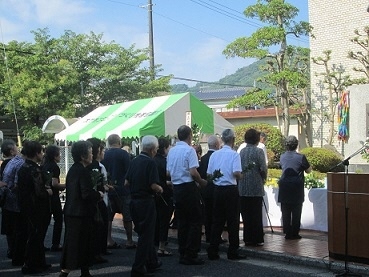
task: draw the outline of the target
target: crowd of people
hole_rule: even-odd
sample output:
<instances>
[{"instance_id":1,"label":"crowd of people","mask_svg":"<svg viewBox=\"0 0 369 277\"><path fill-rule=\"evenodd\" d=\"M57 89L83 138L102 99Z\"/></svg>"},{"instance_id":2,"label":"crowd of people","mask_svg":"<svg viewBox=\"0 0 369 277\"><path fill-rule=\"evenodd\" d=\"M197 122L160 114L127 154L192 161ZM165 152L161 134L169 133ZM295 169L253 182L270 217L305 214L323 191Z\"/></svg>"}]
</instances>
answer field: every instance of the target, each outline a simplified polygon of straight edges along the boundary
<instances>
[{"instance_id":1,"label":"crowd of people","mask_svg":"<svg viewBox=\"0 0 369 277\"><path fill-rule=\"evenodd\" d=\"M260 246L264 244L262 216L264 185L267 175L266 135L252 128L245 132L244 143L235 151L235 132L231 129L225 129L220 136L212 135L208 137L208 152L203 156L201 146L193 144L192 128L182 124L177 131L178 140L172 147L169 139L146 135L141 140L141 152L134 158L122 148L122 141L120 135L112 134L107 139L107 147L102 139L94 138L72 143L71 154L74 162L66 175L65 184L60 182L60 148L52 144L44 149L37 141L26 141L19 154L15 141L5 140L1 146L3 157L0 173L0 202L2 209L1 234L6 235L8 246L7 256L11 259L14 266L20 266L23 274L43 273L52 266L45 260L45 251L61 251L60 276L67 276L71 270L80 269L83 277L91 276L89 269L92 264L109 262L105 257L111 253L110 249L122 248L135 249L135 257L130 276L147 276L163 265L159 258L174 255L167 249L169 224L175 213L177 223L179 263L186 265L201 265L206 262L198 256L201 246L201 240L203 233L208 244L207 253L209 260L219 260L219 245L227 241L221 237L226 225L228 244L227 259L238 260L247 258L239 250L240 213L243 221L243 240L246 245ZM278 200L281 204L284 231L286 239L300 239L299 233L302 205L304 198L303 192L304 172L310 172L311 168L305 156L296 151L298 144L296 137L290 135L286 140L286 152L281 157L282 175L279 182L280 191ZM126 245L119 245L112 237L112 221L116 213L121 213L126 236ZM54 219L51 248L45 246L44 241L52 217ZM66 199L63 211L59 195L65 189ZM133 241L133 230L138 236L138 242ZM63 222L65 232L62 240Z\"/></svg>"}]
</instances>

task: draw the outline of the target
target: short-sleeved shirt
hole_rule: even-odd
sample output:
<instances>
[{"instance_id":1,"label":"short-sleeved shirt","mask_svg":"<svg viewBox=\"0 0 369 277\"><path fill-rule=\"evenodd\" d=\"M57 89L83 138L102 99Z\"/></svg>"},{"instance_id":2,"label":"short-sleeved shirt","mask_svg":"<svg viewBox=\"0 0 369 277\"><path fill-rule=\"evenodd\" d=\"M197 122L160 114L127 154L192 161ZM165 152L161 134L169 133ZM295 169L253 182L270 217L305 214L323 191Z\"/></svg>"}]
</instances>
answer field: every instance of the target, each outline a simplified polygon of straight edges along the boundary
<instances>
[{"instance_id":1,"label":"short-sleeved shirt","mask_svg":"<svg viewBox=\"0 0 369 277\"><path fill-rule=\"evenodd\" d=\"M129 183L129 187L131 194L132 199L140 199L149 198L153 196L155 192L151 189L151 185L155 183L159 185L159 176L156 163L147 153L141 152L130 164L129 168L126 175L126 179Z\"/></svg>"},{"instance_id":2,"label":"short-sleeved shirt","mask_svg":"<svg viewBox=\"0 0 369 277\"><path fill-rule=\"evenodd\" d=\"M56 162L54 161L48 161L42 166L42 170L44 171L48 171L52 173L52 178L56 178L60 184L60 178L59 180L60 174L60 169ZM52 197L59 197L59 188L54 188L56 187L51 186L53 193Z\"/></svg>"},{"instance_id":3,"label":"short-sleeved shirt","mask_svg":"<svg viewBox=\"0 0 369 277\"><path fill-rule=\"evenodd\" d=\"M7 185L9 189L4 206L4 210L5 209L9 211L19 212L20 211L18 203L18 199L17 195L13 190L15 186L18 182L18 174L17 174L20 168L21 168L25 161L21 156L17 155L10 160L6 166L3 173L3 180Z\"/></svg>"},{"instance_id":4,"label":"short-sleeved shirt","mask_svg":"<svg viewBox=\"0 0 369 277\"><path fill-rule=\"evenodd\" d=\"M107 171L109 180L112 184L117 186L116 191L121 194L129 194L129 190L124 187L125 177L127 171L131 160L129 154L124 150L120 148L109 148L105 153L104 160L100 162L104 165Z\"/></svg>"},{"instance_id":5,"label":"short-sleeved shirt","mask_svg":"<svg viewBox=\"0 0 369 277\"><path fill-rule=\"evenodd\" d=\"M155 155L154 160L156 162L159 176L159 183L158 183L163 189L163 196L171 197L173 194L173 189L167 185L167 180L169 180L167 173L166 167L167 163L166 157L158 153Z\"/></svg>"},{"instance_id":6,"label":"short-sleeved shirt","mask_svg":"<svg viewBox=\"0 0 369 277\"><path fill-rule=\"evenodd\" d=\"M268 161L267 150L265 144L261 142L259 142L257 146L259 148L263 150L265 158L266 165L268 166ZM245 148L247 144L247 142L246 144L245 142L241 144L237 150L237 151L240 155L241 150Z\"/></svg>"},{"instance_id":7,"label":"short-sleeved shirt","mask_svg":"<svg viewBox=\"0 0 369 277\"><path fill-rule=\"evenodd\" d=\"M6 159L1 163L0 170L0 181L4 180L3 179L3 173L5 168L7 164L11 159L9 158L7 159Z\"/></svg>"},{"instance_id":8,"label":"short-sleeved shirt","mask_svg":"<svg viewBox=\"0 0 369 277\"><path fill-rule=\"evenodd\" d=\"M304 171L310 167L310 165L305 155L298 153L295 151L287 151L281 155L280 159L280 163L282 170L282 175L279 181L279 191L278 202L294 204L295 203L302 203L304 200Z\"/></svg>"},{"instance_id":9,"label":"short-sleeved shirt","mask_svg":"<svg viewBox=\"0 0 369 277\"><path fill-rule=\"evenodd\" d=\"M237 181L233 174L233 173L242 171L241 164L240 155L229 146L225 144L220 150L216 151L211 155L208 166L207 174L213 174L215 170L220 170L223 176L213 181L214 185L220 186L237 185Z\"/></svg>"},{"instance_id":10,"label":"short-sleeved shirt","mask_svg":"<svg viewBox=\"0 0 369 277\"><path fill-rule=\"evenodd\" d=\"M179 185L185 183L193 182L193 178L190 173L190 168L198 168L199 166L198 158L195 149L187 144L185 141L180 141L176 143L175 147L172 147L169 152L167 158L167 170L170 174L173 185Z\"/></svg>"}]
</instances>

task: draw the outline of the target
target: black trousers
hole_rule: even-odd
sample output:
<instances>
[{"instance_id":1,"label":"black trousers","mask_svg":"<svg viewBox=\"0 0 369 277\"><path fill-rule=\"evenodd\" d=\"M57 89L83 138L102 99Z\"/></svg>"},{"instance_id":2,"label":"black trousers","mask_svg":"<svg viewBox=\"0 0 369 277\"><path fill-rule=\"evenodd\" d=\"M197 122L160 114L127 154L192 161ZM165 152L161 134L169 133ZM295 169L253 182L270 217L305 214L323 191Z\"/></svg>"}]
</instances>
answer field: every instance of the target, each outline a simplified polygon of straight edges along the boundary
<instances>
[{"instance_id":1,"label":"black trousers","mask_svg":"<svg viewBox=\"0 0 369 277\"><path fill-rule=\"evenodd\" d=\"M182 257L193 258L197 258L197 254L200 250L201 246L201 233L203 218L203 204L201 198L200 192L195 182L190 182L177 185L174 186L174 199L175 211L178 223L178 238L179 252Z\"/></svg>"},{"instance_id":2,"label":"black trousers","mask_svg":"<svg viewBox=\"0 0 369 277\"><path fill-rule=\"evenodd\" d=\"M25 264L30 268L42 268L46 264L45 259L44 239L45 237L45 220L49 215L49 213L44 213L40 213L32 216L27 219L28 234L26 242L25 253L24 252L25 260Z\"/></svg>"},{"instance_id":3,"label":"black trousers","mask_svg":"<svg viewBox=\"0 0 369 277\"><path fill-rule=\"evenodd\" d=\"M296 204L291 204L281 203L282 220L283 224L283 230L287 237L291 237L299 235L302 209L302 203Z\"/></svg>"},{"instance_id":4,"label":"black trousers","mask_svg":"<svg viewBox=\"0 0 369 277\"><path fill-rule=\"evenodd\" d=\"M213 209L214 201L213 197L205 197L207 198L203 198L205 206L205 210L204 221L205 231L206 241L210 243L211 231L213 219Z\"/></svg>"},{"instance_id":5,"label":"black trousers","mask_svg":"<svg viewBox=\"0 0 369 277\"><path fill-rule=\"evenodd\" d=\"M63 215L61 203L59 196L59 194L55 195L51 195L51 213L53 217L54 221L52 243L53 246L59 246L60 244L62 231L63 223Z\"/></svg>"},{"instance_id":6,"label":"black trousers","mask_svg":"<svg viewBox=\"0 0 369 277\"><path fill-rule=\"evenodd\" d=\"M223 231L223 227L227 221L227 228L229 236L229 242L228 255L236 255L239 247L239 216L240 212L239 205L239 194L237 186L216 186L214 193L214 197L213 222L211 232L210 247L209 245L208 252L210 254L217 254L219 249L219 239Z\"/></svg>"},{"instance_id":7,"label":"black trousers","mask_svg":"<svg viewBox=\"0 0 369 277\"><path fill-rule=\"evenodd\" d=\"M253 244L265 242L263 236L264 236L262 219L262 205L263 197L247 197L241 196L240 199L241 213L243 220L243 239L245 243L249 243Z\"/></svg>"},{"instance_id":8,"label":"black trousers","mask_svg":"<svg viewBox=\"0 0 369 277\"><path fill-rule=\"evenodd\" d=\"M167 197L163 196L163 199L161 197L157 197L156 202L156 207L157 215L155 233L155 242L158 243L161 241L165 243L168 239L168 232L171 218L174 210L172 197ZM164 199L166 203L166 205L163 200Z\"/></svg>"},{"instance_id":9,"label":"black trousers","mask_svg":"<svg viewBox=\"0 0 369 277\"><path fill-rule=\"evenodd\" d=\"M135 260L132 267L132 272L140 273L144 274L148 268L153 267L157 264L158 260L154 244L154 239L156 218L156 214L155 201L153 197L149 199L132 199L130 206L131 214L134 225L134 229L138 236L138 240L136 252L135 256Z\"/></svg>"}]
</instances>

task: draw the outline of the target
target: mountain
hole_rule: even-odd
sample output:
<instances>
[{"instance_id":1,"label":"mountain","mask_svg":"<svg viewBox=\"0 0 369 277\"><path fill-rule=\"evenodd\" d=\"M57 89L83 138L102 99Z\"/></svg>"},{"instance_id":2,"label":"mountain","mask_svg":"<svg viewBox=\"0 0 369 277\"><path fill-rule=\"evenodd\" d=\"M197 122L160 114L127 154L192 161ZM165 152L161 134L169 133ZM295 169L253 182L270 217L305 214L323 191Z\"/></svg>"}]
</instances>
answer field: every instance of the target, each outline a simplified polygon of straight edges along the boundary
<instances>
[{"instance_id":1,"label":"mountain","mask_svg":"<svg viewBox=\"0 0 369 277\"><path fill-rule=\"evenodd\" d=\"M217 89L227 87L236 86L240 86L251 87L255 85L261 88L265 88L268 86L256 81L261 77L266 74L258 68L262 65L265 65L265 60L259 60L247 66L243 67L239 69L234 73L226 76L220 79L219 81L211 83L197 83L195 86L191 87L185 84L180 84L172 85L172 93L193 92L197 92L203 89L204 86L206 86L206 89Z\"/></svg>"}]
</instances>

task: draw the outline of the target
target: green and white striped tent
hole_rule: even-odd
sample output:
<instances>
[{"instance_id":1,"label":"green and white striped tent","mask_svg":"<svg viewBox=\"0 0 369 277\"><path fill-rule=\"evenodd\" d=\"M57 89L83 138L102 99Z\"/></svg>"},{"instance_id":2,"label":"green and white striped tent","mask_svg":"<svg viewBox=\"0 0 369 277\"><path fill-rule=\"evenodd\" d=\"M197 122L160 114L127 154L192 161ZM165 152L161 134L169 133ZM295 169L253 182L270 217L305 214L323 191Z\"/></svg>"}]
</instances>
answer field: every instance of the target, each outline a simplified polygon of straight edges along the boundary
<instances>
[{"instance_id":1,"label":"green and white striped tent","mask_svg":"<svg viewBox=\"0 0 369 277\"><path fill-rule=\"evenodd\" d=\"M178 127L185 124L191 126L196 124L201 128L201 132L205 134L219 134L226 128L233 128L233 125L223 118L202 102L190 93L183 93L138 100L100 107L91 112L59 133L54 136L56 140L72 141L83 140L93 137L105 139L111 134L117 134L122 137L131 137L140 138L146 135L165 136L172 136L176 135Z\"/></svg>"}]
</instances>

